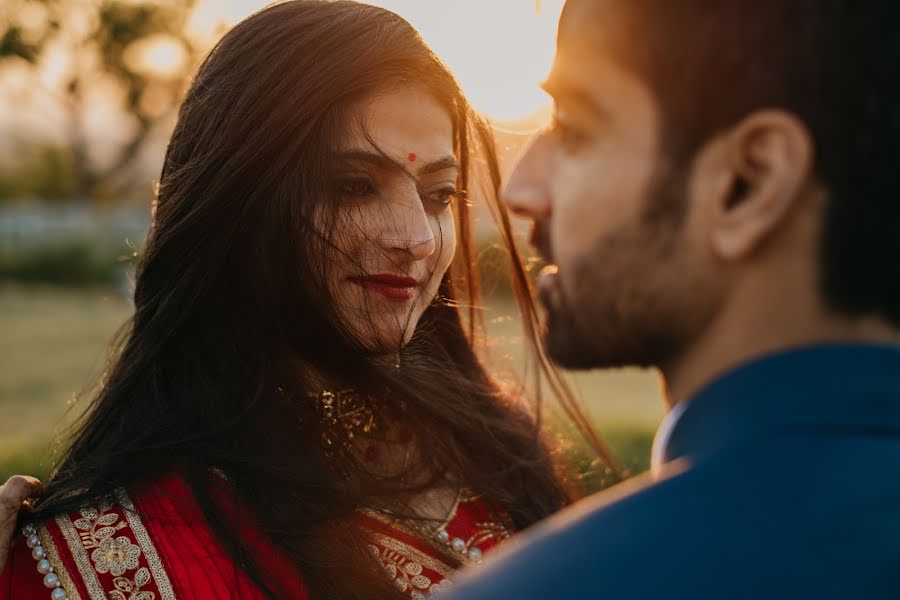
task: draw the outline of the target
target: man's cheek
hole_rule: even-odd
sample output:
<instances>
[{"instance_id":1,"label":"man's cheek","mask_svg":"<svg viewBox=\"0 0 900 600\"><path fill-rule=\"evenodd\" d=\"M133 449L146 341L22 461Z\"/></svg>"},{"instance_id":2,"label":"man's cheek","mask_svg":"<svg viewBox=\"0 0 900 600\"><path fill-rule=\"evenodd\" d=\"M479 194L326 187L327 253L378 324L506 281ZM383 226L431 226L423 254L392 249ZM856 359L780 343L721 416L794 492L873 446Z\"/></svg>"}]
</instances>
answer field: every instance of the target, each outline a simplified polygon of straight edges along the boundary
<instances>
[{"instance_id":1,"label":"man's cheek","mask_svg":"<svg viewBox=\"0 0 900 600\"><path fill-rule=\"evenodd\" d=\"M570 245L578 244L596 228L602 216L598 210L599 204L593 193L590 185L586 182L572 180L557 194L557 201L554 207L552 223L554 238Z\"/></svg>"}]
</instances>

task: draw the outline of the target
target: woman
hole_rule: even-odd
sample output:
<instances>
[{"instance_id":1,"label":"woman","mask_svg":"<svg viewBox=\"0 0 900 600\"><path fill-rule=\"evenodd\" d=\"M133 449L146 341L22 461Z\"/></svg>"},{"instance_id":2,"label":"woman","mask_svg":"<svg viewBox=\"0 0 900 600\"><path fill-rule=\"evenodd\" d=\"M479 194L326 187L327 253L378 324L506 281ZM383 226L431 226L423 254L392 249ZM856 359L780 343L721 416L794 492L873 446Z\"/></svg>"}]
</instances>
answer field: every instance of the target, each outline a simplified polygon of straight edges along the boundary
<instances>
[{"instance_id":1,"label":"woman","mask_svg":"<svg viewBox=\"0 0 900 600\"><path fill-rule=\"evenodd\" d=\"M107 376L24 529L0 579L0 597L153 599L186 598L417 598L447 586L453 569L479 561L497 542L559 509L568 498L533 422L512 393L502 391L483 369L473 347L480 330L467 194L480 153L488 182L486 195L512 257L514 279L534 354L556 388L561 389L535 340L536 317L505 214L494 200L498 177L489 132L474 116L452 76L405 21L388 11L350 2L296 1L266 8L235 27L210 53L188 92L167 151L152 226L136 281L134 317Z\"/></svg>"}]
</instances>

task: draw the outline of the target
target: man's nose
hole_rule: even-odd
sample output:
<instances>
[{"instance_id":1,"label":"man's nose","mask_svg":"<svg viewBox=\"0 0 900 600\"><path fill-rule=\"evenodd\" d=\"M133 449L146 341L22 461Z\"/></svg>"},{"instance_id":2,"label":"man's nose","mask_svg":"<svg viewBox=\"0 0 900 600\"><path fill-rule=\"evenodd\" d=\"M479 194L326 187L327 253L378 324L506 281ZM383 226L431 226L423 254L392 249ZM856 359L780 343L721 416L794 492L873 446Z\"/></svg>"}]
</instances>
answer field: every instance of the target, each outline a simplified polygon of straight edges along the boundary
<instances>
[{"instance_id":1,"label":"man's nose","mask_svg":"<svg viewBox=\"0 0 900 600\"><path fill-rule=\"evenodd\" d=\"M502 190L502 198L504 202L513 213L535 220L540 220L549 216L552 206L548 183L548 177L551 167L551 155L546 134L538 134L528 145L515 167L509 179Z\"/></svg>"}]
</instances>

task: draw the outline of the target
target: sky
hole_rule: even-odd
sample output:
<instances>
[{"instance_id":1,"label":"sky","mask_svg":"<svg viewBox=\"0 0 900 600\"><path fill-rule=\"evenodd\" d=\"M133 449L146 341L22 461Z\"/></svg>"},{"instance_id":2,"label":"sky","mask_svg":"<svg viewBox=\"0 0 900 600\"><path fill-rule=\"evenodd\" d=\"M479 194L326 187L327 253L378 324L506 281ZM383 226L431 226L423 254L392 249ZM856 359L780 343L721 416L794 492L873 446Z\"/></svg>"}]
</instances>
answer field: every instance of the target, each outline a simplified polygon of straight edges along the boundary
<instances>
[{"instance_id":1,"label":"sky","mask_svg":"<svg viewBox=\"0 0 900 600\"><path fill-rule=\"evenodd\" d=\"M365 0L369 3L395 11L408 20L456 75L472 105L495 122L499 130L524 134L546 124L550 100L538 86L549 72L555 48L557 24L564 0ZM32 140L43 139L52 142L64 139L69 129L68 117L53 94L36 91L33 79L4 70L3 87L0 91L0 164L17 148L13 140L24 137ZM86 137L92 141L90 148L92 158L102 164L110 161L116 149L128 140L134 125L125 114L116 111L121 92L99 80L88 90L83 119ZM211 47L224 30L269 4L272 0L199 0L188 23L188 32L204 47ZM159 72L179 72L187 58L180 46L172 40L162 36L128 47L124 60L142 62ZM58 48L47 52L42 64L40 89L53 90L64 84L72 62L67 52ZM146 152L153 171L165 140L161 140ZM32 21L45 18L37 5L24 4L33 9Z\"/></svg>"},{"instance_id":2,"label":"sky","mask_svg":"<svg viewBox=\"0 0 900 600\"><path fill-rule=\"evenodd\" d=\"M549 104L549 98L537 87L550 70L555 44L557 23L564 0L369 0L368 2L397 12L419 30L425 40L458 77L471 103L494 120L509 121L527 117ZM199 35L212 31L219 22L232 25L269 3L265 0L201 0L191 22L191 28Z\"/></svg>"}]
</instances>

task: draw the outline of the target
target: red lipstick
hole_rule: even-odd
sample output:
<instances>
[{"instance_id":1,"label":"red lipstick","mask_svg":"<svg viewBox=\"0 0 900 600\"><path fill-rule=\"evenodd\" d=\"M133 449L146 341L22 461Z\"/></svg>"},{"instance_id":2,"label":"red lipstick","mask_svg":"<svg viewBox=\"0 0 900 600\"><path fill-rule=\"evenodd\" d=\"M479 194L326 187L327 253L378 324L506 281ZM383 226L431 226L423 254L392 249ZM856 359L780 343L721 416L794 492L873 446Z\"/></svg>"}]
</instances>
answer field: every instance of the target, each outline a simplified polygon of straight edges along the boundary
<instances>
[{"instance_id":1,"label":"red lipstick","mask_svg":"<svg viewBox=\"0 0 900 600\"><path fill-rule=\"evenodd\" d=\"M367 275L360 277L351 277L349 280L353 283L369 291L380 294L389 299L399 301L405 301L414 297L419 284L416 280L410 277L398 275L390 273L380 273Z\"/></svg>"}]
</instances>

